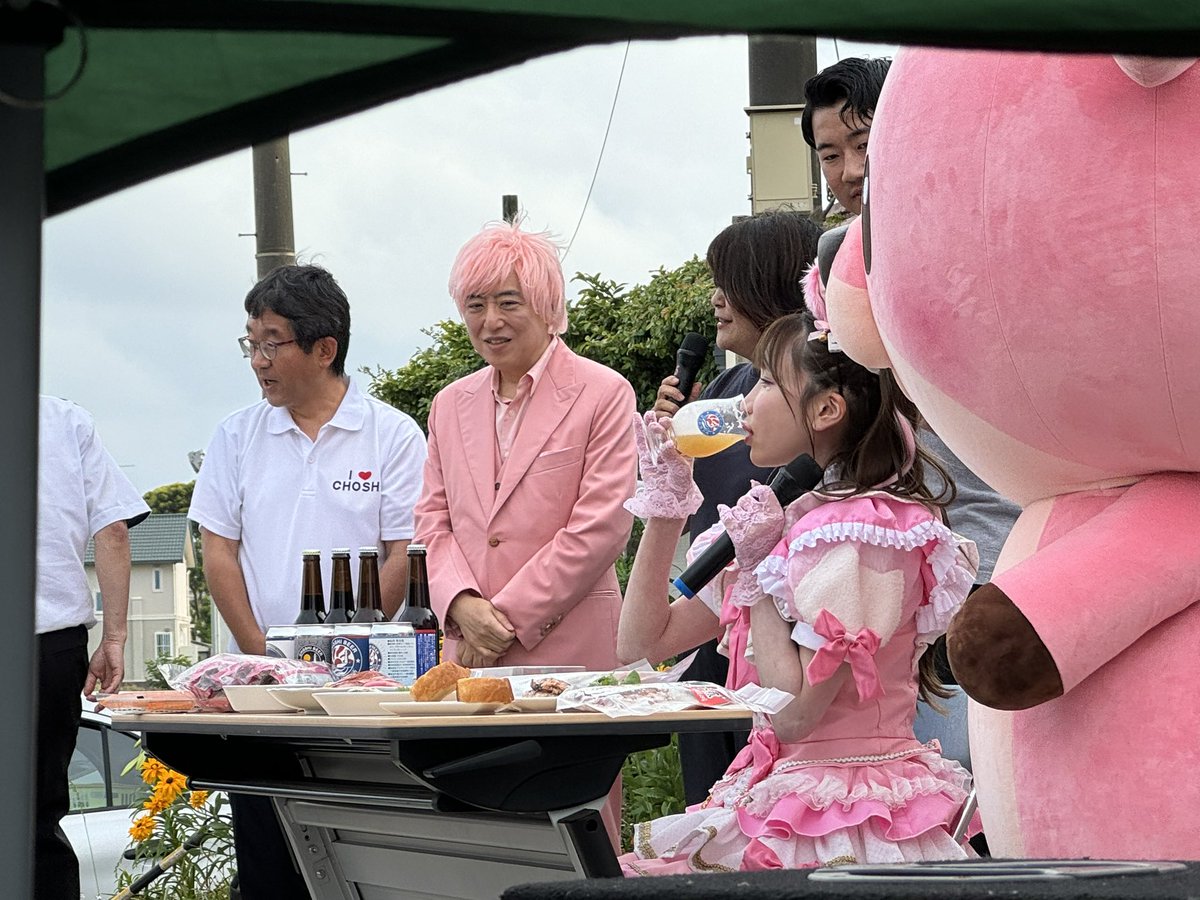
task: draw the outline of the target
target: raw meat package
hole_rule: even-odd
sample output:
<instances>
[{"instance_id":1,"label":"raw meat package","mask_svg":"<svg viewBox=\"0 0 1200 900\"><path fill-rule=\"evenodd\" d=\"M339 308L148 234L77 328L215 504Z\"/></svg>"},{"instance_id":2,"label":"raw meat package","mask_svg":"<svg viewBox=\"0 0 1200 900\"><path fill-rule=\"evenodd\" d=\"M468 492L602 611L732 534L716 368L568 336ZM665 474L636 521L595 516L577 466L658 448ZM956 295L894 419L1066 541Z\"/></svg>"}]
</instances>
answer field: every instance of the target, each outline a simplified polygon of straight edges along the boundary
<instances>
[{"instance_id":1,"label":"raw meat package","mask_svg":"<svg viewBox=\"0 0 1200 900\"><path fill-rule=\"evenodd\" d=\"M273 657L235 654L220 654L196 663L171 679L170 684L174 689L189 692L195 697L199 708L210 711L232 711L231 706L223 693L226 685L286 685L320 687L329 683L331 679L329 667L325 664Z\"/></svg>"},{"instance_id":2,"label":"raw meat package","mask_svg":"<svg viewBox=\"0 0 1200 900\"><path fill-rule=\"evenodd\" d=\"M100 695L95 706L97 710L106 709L113 713L120 714L183 712L190 712L196 710L197 702L192 693L175 690L167 691L159 690L148 691L126 691Z\"/></svg>"},{"instance_id":3,"label":"raw meat package","mask_svg":"<svg viewBox=\"0 0 1200 900\"><path fill-rule=\"evenodd\" d=\"M749 685L734 691L709 682L686 681L676 683L603 685L573 687L559 695L557 708L560 712L577 711L594 711L613 717L649 715L655 713L722 707L745 708L757 713L774 713L784 708L794 696L778 689Z\"/></svg>"}]
</instances>

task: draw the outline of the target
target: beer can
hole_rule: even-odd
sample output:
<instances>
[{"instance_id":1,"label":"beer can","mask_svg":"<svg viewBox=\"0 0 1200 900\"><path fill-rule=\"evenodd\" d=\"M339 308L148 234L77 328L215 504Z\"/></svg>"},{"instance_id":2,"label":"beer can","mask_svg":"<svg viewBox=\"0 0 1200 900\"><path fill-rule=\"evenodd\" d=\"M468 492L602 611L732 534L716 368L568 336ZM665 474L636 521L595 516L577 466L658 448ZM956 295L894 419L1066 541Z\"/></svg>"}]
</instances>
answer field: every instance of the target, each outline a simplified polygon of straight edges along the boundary
<instances>
[{"instance_id":1,"label":"beer can","mask_svg":"<svg viewBox=\"0 0 1200 900\"><path fill-rule=\"evenodd\" d=\"M371 625L370 648L371 668L410 687L418 676L416 637L411 626L407 623L399 622L382 622Z\"/></svg>"},{"instance_id":2,"label":"beer can","mask_svg":"<svg viewBox=\"0 0 1200 900\"><path fill-rule=\"evenodd\" d=\"M417 657L417 674L420 676L438 664L440 653L440 633L436 630L418 629L414 631Z\"/></svg>"},{"instance_id":3,"label":"beer can","mask_svg":"<svg viewBox=\"0 0 1200 900\"><path fill-rule=\"evenodd\" d=\"M330 663L331 674L335 680L355 673L364 671L368 668L371 631L370 625L343 624L333 626L333 635L331 640Z\"/></svg>"},{"instance_id":4,"label":"beer can","mask_svg":"<svg viewBox=\"0 0 1200 900\"><path fill-rule=\"evenodd\" d=\"M297 632L295 642L295 658L299 660L328 664L330 659L333 626L327 626L323 624L296 625Z\"/></svg>"},{"instance_id":5,"label":"beer can","mask_svg":"<svg viewBox=\"0 0 1200 900\"><path fill-rule=\"evenodd\" d=\"M295 658L295 644L297 627L293 625L269 626L266 635L266 655L270 657L289 659Z\"/></svg>"}]
</instances>

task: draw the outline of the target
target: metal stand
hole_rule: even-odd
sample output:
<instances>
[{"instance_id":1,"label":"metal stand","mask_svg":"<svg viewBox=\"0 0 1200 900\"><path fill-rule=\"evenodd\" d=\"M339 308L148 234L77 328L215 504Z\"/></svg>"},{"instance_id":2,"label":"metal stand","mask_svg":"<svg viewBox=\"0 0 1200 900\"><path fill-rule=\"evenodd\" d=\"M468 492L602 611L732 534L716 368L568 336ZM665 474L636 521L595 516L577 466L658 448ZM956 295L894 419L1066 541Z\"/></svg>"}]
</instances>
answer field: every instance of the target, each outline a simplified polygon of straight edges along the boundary
<instances>
[{"instance_id":1,"label":"metal stand","mask_svg":"<svg viewBox=\"0 0 1200 900\"><path fill-rule=\"evenodd\" d=\"M0 775L0 792L6 799L7 814L0 820L0 867L10 896L33 896L30 842L33 831L35 704L37 696L34 609L35 584L41 232L44 204L44 116L42 108L18 108L0 99L0 251L0 296L3 300L7 346L0 358L0 407L7 435L0 445L0 471L5 472L0 492L0 570L6 573L8 601L3 608L6 627L11 634L6 662L12 693L7 708L8 727L0 730L0 758L7 761ZM38 100L43 96L45 51L61 37L35 9L9 8L0 1L0 87L7 95Z\"/></svg>"},{"instance_id":2,"label":"metal stand","mask_svg":"<svg viewBox=\"0 0 1200 900\"><path fill-rule=\"evenodd\" d=\"M303 876L315 900L356 900L360 897L380 898L492 900L507 886L531 882L619 876L620 871L599 811L627 753L667 742L669 735L630 734L604 739L582 736L451 737L401 740L316 737L290 739L149 733L144 737L148 751L190 775L193 787L271 796Z\"/></svg>"}]
</instances>

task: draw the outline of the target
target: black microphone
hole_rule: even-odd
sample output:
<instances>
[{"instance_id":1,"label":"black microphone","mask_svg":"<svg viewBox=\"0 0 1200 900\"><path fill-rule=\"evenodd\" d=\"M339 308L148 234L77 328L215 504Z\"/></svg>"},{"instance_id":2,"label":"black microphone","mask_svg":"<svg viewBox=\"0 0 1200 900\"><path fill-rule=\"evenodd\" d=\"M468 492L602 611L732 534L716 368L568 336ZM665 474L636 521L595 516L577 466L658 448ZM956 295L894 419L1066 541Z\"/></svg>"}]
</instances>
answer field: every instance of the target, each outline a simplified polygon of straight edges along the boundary
<instances>
[{"instance_id":1,"label":"black microphone","mask_svg":"<svg viewBox=\"0 0 1200 900\"><path fill-rule=\"evenodd\" d=\"M683 395L683 404L688 402L697 374L704 362L708 352L708 340L696 332L686 334L677 351L676 358L676 367L674 375L678 380L677 388Z\"/></svg>"},{"instance_id":2,"label":"black microphone","mask_svg":"<svg viewBox=\"0 0 1200 900\"><path fill-rule=\"evenodd\" d=\"M672 584L685 597L692 597L735 559L735 551L732 541L727 533L722 533ZM775 472L768 485L777 497L781 506L785 507L821 483L823 472L821 466L811 457L805 454L800 456Z\"/></svg>"}]
</instances>

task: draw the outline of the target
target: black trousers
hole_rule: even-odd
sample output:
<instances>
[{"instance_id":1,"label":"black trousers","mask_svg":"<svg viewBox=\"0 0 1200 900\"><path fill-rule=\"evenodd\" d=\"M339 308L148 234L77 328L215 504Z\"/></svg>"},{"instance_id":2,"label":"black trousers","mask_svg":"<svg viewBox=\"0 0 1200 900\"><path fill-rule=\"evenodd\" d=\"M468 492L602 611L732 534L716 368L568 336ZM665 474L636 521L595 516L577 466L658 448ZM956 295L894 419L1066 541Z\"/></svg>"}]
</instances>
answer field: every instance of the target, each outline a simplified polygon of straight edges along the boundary
<instances>
[{"instance_id":1,"label":"black trousers","mask_svg":"<svg viewBox=\"0 0 1200 900\"><path fill-rule=\"evenodd\" d=\"M749 733L744 731L702 733L681 733L678 737L685 797L688 805L703 802L711 788L723 775L736 754L746 745ZM716 640L701 645L695 659L684 675L685 680L699 680L724 685L728 669L728 660L716 652Z\"/></svg>"},{"instance_id":2,"label":"black trousers","mask_svg":"<svg viewBox=\"0 0 1200 900\"><path fill-rule=\"evenodd\" d=\"M81 694L87 675L87 629L81 625L38 635L38 699L36 708L38 745L35 791L34 888L36 900L78 900L80 893L79 862L59 822L69 810L68 768L74 751L81 717Z\"/></svg>"},{"instance_id":3,"label":"black trousers","mask_svg":"<svg viewBox=\"0 0 1200 900\"><path fill-rule=\"evenodd\" d=\"M235 849L237 862L238 888L242 900L307 900L310 896L307 887L294 862L280 823L270 798L245 794L230 794Z\"/></svg>"}]
</instances>

